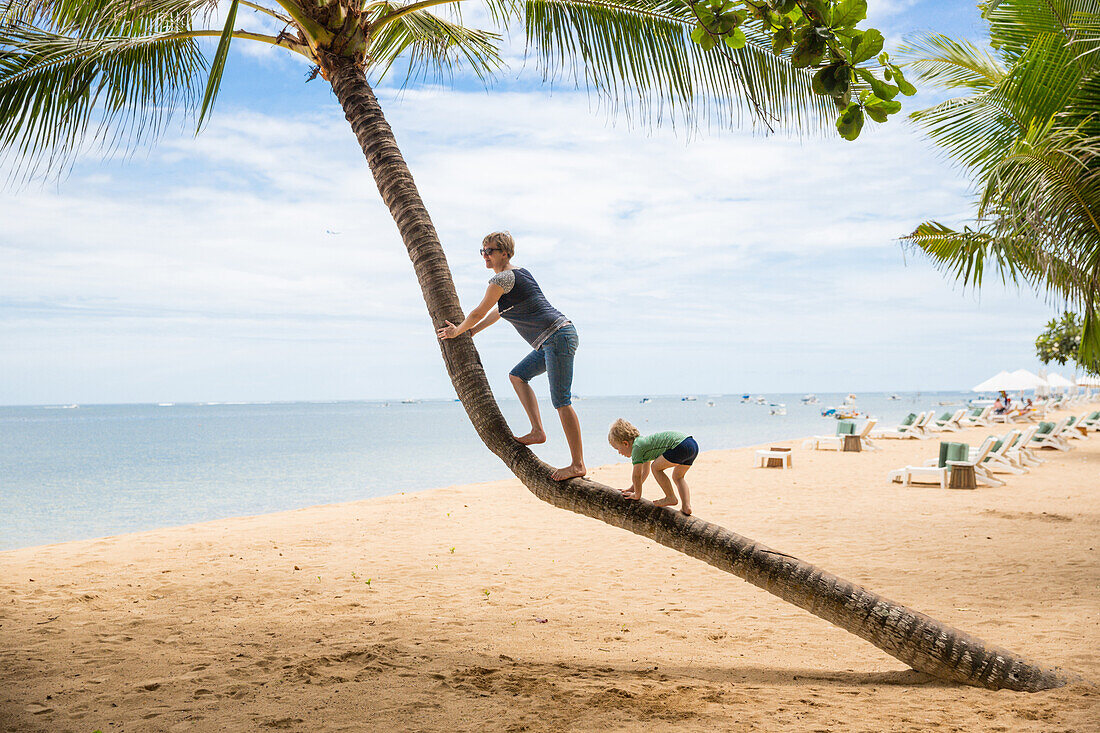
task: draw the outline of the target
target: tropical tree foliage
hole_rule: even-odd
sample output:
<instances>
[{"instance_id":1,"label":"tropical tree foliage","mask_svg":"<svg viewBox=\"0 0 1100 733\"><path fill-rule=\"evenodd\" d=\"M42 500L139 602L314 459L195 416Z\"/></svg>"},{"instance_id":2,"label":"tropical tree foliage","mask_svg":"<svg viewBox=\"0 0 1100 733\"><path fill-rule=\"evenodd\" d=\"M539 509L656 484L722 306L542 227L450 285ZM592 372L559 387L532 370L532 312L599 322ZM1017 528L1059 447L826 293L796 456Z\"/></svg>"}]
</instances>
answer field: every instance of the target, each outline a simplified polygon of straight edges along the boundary
<instances>
[{"instance_id":1,"label":"tropical tree foliage","mask_svg":"<svg viewBox=\"0 0 1100 733\"><path fill-rule=\"evenodd\" d=\"M408 4L357 0L227 0L221 30L209 26L214 0L0 0L0 145L23 175L59 169L86 140L97 141L109 150L155 137L178 106L193 111L200 125L213 106L231 42L244 39L282 47L309 60L333 89L411 259L431 321L430 338L444 321L461 322L463 316L440 240L368 79L404 64L410 73L448 73L460 63L486 78L500 68L499 36L429 12L458 0L422 0ZM707 0L707 8L666 0L484 0L491 15L504 24L522 23L533 56L547 76L570 75L614 104L658 123L667 118L693 124L704 118L735 125L745 111L761 122L779 121L801 130L828 118L843 104L839 128L844 137L857 135L864 112L874 120L893 111L881 82L860 66L881 44L872 33L853 30L865 10L864 0L774 2L749 4L762 19L758 31L725 16L730 7ZM806 563L694 516L624 498L618 490L582 478L554 482L550 468L514 438L492 394L472 338L465 335L439 344L454 388L480 438L539 499L647 537L734 574L857 635L917 669L944 679L995 689L1038 690L1064 685L1065 677ZM236 27L241 6L276 19L284 29L275 35ZM204 60L195 40L207 36L219 39L203 85ZM887 67L892 80L904 84L897 68ZM852 98L861 83L872 87ZM827 60L815 74L809 68Z\"/></svg>"},{"instance_id":2,"label":"tropical tree foliage","mask_svg":"<svg viewBox=\"0 0 1100 733\"><path fill-rule=\"evenodd\" d=\"M980 7L989 24L990 48L932 33L911 40L900 54L915 79L929 86L962 91L963 95L913 113L910 117L974 179L978 193L974 224L958 229L933 221L923 223L905 240L962 283L981 285L986 270L991 268L1005 280L1024 283L1084 314L1080 354L1083 363L1100 359L1100 143L1100 1L1091 0L995 0Z\"/></svg>"},{"instance_id":3,"label":"tropical tree foliage","mask_svg":"<svg viewBox=\"0 0 1100 733\"><path fill-rule=\"evenodd\" d=\"M1044 364L1055 363L1064 365L1069 362L1093 374L1100 374L1100 362L1082 363L1079 358L1080 346L1084 324L1077 314L1070 312L1065 312L1060 319L1051 319L1046 328L1037 338L1035 342L1037 356Z\"/></svg>"}]
</instances>

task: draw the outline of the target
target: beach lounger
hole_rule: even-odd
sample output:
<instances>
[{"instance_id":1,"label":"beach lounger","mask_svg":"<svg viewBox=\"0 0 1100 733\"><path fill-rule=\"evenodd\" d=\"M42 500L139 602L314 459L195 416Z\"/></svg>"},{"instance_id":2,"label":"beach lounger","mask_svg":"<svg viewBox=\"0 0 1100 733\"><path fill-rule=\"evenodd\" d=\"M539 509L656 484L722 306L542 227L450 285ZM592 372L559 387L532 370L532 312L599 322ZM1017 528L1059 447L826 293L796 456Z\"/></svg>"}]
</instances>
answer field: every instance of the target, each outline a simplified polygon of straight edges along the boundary
<instances>
[{"instance_id":1,"label":"beach lounger","mask_svg":"<svg viewBox=\"0 0 1100 733\"><path fill-rule=\"evenodd\" d=\"M919 415L911 413L897 427L874 430L868 434L872 439L885 438L909 438L926 439L930 436L925 433L924 426L934 417L934 410Z\"/></svg>"},{"instance_id":2,"label":"beach lounger","mask_svg":"<svg viewBox=\"0 0 1100 733\"><path fill-rule=\"evenodd\" d=\"M983 408L971 408L969 413L960 418L960 424L964 427L973 427L986 426L990 425L989 416L993 410L993 406L989 405Z\"/></svg>"},{"instance_id":3,"label":"beach lounger","mask_svg":"<svg viewBox=\"0 0 1100 733\"><path fill-rule=\"evenodd\" d=\"M1033 425L1026 428L1013 446L1009 448L1005 455L1016 466L1022 468L1037 466L1044 462L1043 460L1038 458L1030 449L1031 441L1038 429L1038 425Z\"/></svg>"},{"instance_id":4,"label":"beach lounger","mask_svg":"<svg viewBox=\"0 0 1100 733\"><path fill-rule=\"evenodd\" d=\"M855 426L854 422L846 420L837 421L837 435L814 436L803 442L802 447L818 450L825 449L841 450L844 442L844 436L858 434L854 431ZM859 434L861 447L866 450L878 450L879 448L872 443L868 436L870 432L877 423L877 419L869 417Z\"/></svg>"},{"instance_id":5,"label":"beach lounger","mask_svg":"<svg viewBox=\"0 0 1100 733\"><path fill-rule=\"evenodd\" d=\"M1019 441L1022 436L1021 430L1012 430L996 440L984 461L984 466L992 472L1006 472L1016 474L1028 474L1029 470L1011 459L1008 454Z\"/></svg>"},{"instance_id":6,"label":"beach lounger","mask_svg":"<svg viewBox=\"0 0 1100 733\"><path fill-rule=\"evenodd\" d=\"M934 420L933 424L941 430L946 431L956 431L963 428L959 421L965 416L967 411L963 408L953 413L946 412L942 414L940 418Z\"/></svg>"},{"instance_id":7,"label":"beach lounger","mask_svg":"<svg viewBox=\"0 0 1100 733\"><path fill-rule=\"evenodd\" d=\"M1061 436L1061 433L1065 430L1068 423L1068 418L1064 418L1056 424L1044 421L1040 423L1036 432L1028 446L1030 448L1052 448L1063 451L1067 451L1071 448Z\"/></svg>"},{"instance_id":8,"label":"beach lounger","mask_svg":"<svg viewBox=\"0 0 1100 733\"><path fill-rule=\"evenodd\" d=\"M997 439L989 436L975 453L966 443L941 442L939 458L931 462L934 465L908 466L892 471L888 475L889 480L895 482L899 481L908 486L914 483L939 483L942 488L948 488L948 476L953 466L970 466L974 468L976 482L997 486L1005 484L996 478L982 464Z\"/></svg>"}]
</instances>

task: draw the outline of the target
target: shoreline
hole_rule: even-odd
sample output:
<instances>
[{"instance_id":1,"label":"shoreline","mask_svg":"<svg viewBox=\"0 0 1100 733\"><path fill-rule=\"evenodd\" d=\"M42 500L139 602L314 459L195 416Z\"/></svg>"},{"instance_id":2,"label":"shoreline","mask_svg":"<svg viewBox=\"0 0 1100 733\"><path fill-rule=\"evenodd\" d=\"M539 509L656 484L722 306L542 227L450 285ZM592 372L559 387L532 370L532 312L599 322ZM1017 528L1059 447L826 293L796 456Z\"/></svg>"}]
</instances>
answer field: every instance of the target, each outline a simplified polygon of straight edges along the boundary
<instances>
[{"instance_id":1,"label":"shoreline","mask_svg":"<svg viewBox=\"0 0 1100 733\"><path fill-rule=\"evenodd\" d=\"M235 730L653 730L849 730L1086 731L1100 723L1100 696L1085 683L1039 693L994 692L941 683L912 671L867 643L736 578L638 536L543 504L515 479L506 479L0 552L0 624L8 643L0 652L0 727L49 731L230 729ZM934 455L937 440L879 441L882 451L853 453L801 450L796 439L761 444L794 444L794 470L750 469L752 447L704 452L689 475L696 515L793 555L995 644L1094 681L1100 678L1100 564L1098 555L1100 442L1095 434L1068 453L1044 451L1047 463L1001 487L961 491L887 483L886 471ZM629 479L629 462L592 468L590 478L615 486ZM970 443L1000 427L949 434ZM661 494L650 479L647 497Z\"/></svg>"}]
</instances>

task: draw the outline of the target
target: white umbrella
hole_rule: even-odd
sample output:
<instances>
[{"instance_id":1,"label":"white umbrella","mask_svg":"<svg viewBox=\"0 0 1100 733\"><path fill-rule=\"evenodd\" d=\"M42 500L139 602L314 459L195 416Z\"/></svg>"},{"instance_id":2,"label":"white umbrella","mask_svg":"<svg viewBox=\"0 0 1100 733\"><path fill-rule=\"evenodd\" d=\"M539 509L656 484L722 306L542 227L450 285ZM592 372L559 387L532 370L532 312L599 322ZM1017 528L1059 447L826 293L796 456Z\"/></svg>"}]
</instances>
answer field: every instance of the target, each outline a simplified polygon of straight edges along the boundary
<instances>
[{"instance_id":1,"label":"white umbrella","mask_svg":"<svg viewBox=\"0 0 1100 733\"><path fill-rule=\"evenodd\" d=\"M1100 387L1100 376L1086 375L1078 378L1076 382L1078 386L1096 387Z\"/></svg>"},{"instance_id":2,"label":"white umbrella","mask_svg":"<svg viewBox=\"0 0 1100 733\"><path fill-rule=\"evenodd\" d=\"M1002 371L972 388L973 392L982 392L999 391L1003 389L1009 389L1013 387L1006 387L1000 386L1012 377L1009 372L1002 370Z\"/></svg>"},{"instance_id":3,"label":"white umbrella","mask_svg":"<svg viewBox=\"0 0 1100 733\"><path fill-rule=\"evenodd\" d=\"M1046 381L1049 386L1058 389L1070 388L1075 386L1075 383L1067 379L1056 373L1047 376Z\"/></svg>"},{"instance_id":4,"label":"white umbrella","mask_svg":"<svg viewBox=\"0 0 1100 733\"><path fill-rule=\"evenodd\" d=\"M1003 371L974 387L972 391L978 392L1001 391L1025 391L1047 386L1047 382L1033 373L1021 369L1011 373Z\"/></svg>"},{"instance_id":5,"label":"white umbrella","mask_svg":"<svg viewBox=\"0 0 1100 733\"><path fill-rule=\"evenodd\" d=\"M1028 390L1040 388L1048 386L1048 382L1041 377L1025 369L1020 369L1012 372L1012 376L1016 381L1016 386L1011 388L1015 390Z\"/></svg>"}]
</instances>

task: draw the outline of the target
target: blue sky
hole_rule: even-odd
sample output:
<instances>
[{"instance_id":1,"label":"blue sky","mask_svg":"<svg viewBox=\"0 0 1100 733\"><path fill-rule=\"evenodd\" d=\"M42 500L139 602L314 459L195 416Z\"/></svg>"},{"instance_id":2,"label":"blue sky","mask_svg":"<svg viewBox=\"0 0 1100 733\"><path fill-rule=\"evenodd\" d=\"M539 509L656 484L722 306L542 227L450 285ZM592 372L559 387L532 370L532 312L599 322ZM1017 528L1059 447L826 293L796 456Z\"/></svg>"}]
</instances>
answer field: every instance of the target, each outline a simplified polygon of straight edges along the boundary
<instances>
[{"instance_id":1,"label":"blue sky","mask_svg":"<svg viewBox=\"0 0 1100 733\"><path fill-rule=\"evenodd\" d=\"M581 336L574 388L580 394L635 394L965 389L1003 368L1038 368L1032 341L1059 307L1027 292L990 283L980 294L963 290L895 241L922 220L965 222L971 203L968 185L907 122L897 119L849 143L831 136L797 139L740 132L685 137L608 117L585 93L558 84L551 94L531 72L519 73L521 44L507 47L513 66L490 91L461 76L453 90L415 84L402 91L384 83L378 93L447 251L457 287L467 309L480 300L488 275L476 251L485 232L509 228L519 242L516 263L532 270L554 304L577 323ZM238 45L210 126L198 137L176 128L155 146L121 161L86 155L62 181L0 193L0 404L186 401L355 399L452 396L411 266L338 105L323 79L305 83L306 66L285 54ZM912 31L931 29L978 39L981 18L971 3L871 1L869 22L894 42ZM506 372L526 353L525 344L504 322L477 337L496 394L512 398ZM904 100L910 112L935 100Z\"/></svg>"}]
</instances>

